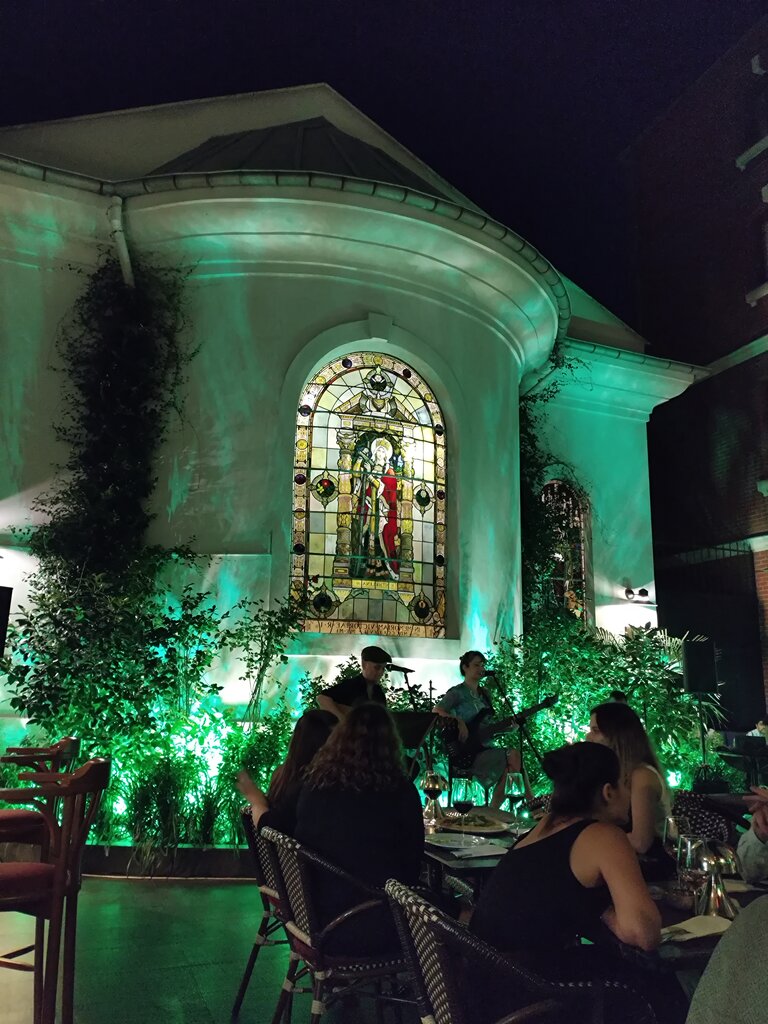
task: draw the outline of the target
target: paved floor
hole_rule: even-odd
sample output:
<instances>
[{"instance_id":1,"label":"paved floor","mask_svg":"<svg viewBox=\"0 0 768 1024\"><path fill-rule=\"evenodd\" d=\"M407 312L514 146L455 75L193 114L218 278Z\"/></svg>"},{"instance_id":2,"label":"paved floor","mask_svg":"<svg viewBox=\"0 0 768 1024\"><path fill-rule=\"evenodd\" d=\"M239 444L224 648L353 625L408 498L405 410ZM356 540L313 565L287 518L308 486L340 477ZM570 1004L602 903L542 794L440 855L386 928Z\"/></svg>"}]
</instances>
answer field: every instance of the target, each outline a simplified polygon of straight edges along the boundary
<instances>
[{"instance_id":1,"label":"paved floor","mask_svg":"<svg viewBox=\"0 0 768 1024\"><path fill-rule=\"evenodd\" d=\"M253 883L127 880L86 877L81 896L78 929L76 1024L229 1024L231 1007L253 940L261 909ZM240 1016L240 1024L269 1024L282 980L286 955L284 946L263 949ZM4 1024L32 1024L31 974L0 969L0 1018ZM16 914L0 913L0 949L4 952L32 940L32 920ZM326 1021L367 1021L371 1016L363 1009L328 1013ZM309 996L297 998L293 1021L298 1023L309 1019Z\"/></svg>"}]
</instances>

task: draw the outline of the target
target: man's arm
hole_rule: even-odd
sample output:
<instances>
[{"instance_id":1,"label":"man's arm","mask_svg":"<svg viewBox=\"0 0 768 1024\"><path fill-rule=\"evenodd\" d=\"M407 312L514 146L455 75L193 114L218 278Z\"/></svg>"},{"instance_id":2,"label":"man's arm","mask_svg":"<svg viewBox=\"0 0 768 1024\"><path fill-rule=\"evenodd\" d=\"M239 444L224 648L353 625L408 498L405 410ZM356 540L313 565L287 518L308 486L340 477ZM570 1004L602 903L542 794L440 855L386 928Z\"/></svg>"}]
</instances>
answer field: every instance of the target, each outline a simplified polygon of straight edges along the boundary
<instances>
[{"instance_id":1,"label":"man's arm","mask_svg":"<svg viewBox=\"0 0 768 1024\"><path fill-rule=\"evenodd\" d=\"M340 721L351 711L351 706L339 703L329 696L327 691L318 694L316 699L319 708L332 714Z\"/></svg>"},{"instance_id":2,"label":"man's arm","mask_svg":"<svg viewBox=\"0 0 768 1024\"><path fill-rule=\"evenodd\" d=\"M755 810L750 829L742 835L739 841L737 851L743 877L749 883L757 882L768 877L768 807L764 806Z\"/></svg>"},{"instance_id":3,"label":"man's arm","mask_svg":"<svg viewBox=\"0 0 768 1024\"><path fill-rule=\"evenodd\" d=\"M355 696L354 689L349 684L348 680L341 681L321 692L317 696L317 703L320 709L331 713L340 721L349 713L354 702Z\"/></svg>"}]
</instances>

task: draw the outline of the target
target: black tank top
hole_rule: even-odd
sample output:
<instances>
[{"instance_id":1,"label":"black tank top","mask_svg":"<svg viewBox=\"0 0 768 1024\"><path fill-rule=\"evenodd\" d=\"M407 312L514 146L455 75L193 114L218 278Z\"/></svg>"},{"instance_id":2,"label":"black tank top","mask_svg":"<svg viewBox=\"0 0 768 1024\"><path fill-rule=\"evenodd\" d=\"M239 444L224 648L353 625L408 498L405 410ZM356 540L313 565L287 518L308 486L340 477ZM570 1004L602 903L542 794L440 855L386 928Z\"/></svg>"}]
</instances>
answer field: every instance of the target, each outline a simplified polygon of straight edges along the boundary
<instances>
[{"instance_id":1,"label":"black tank top","mask_svg":"<svg viewBox=\"0 0 768 1024\"><path fill-rule=\"evenodd\" d=\"M481 895L471 921L471 931L501 950L525 949L529 950L563 948L581 937L595 932L600 917L611 903L608 887L602 884L594 888L583 887L570 868L570 853L575 840L594 820L582 820L532 844L512 849L505 855L491 875Z\"/></svg>"}]
</instances>

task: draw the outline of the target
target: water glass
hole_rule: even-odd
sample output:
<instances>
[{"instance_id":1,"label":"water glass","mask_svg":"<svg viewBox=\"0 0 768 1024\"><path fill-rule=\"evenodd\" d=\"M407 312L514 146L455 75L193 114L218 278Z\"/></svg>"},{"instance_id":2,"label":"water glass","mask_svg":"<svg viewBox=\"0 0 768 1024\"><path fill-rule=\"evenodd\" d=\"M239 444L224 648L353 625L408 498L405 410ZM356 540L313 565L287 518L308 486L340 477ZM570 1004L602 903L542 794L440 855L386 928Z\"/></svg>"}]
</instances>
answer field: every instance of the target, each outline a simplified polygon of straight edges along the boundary
<instances>
[{"instance_id":1,"label":"water glass","mask_svg":"<svg viewBox=\"0 0 768 1024\"><path fill-rule=\"evenodd\" d=\"M692 827L688 819L683 816L669 816L665 818L664 826L663 843L666 852L675 860L677 856L679 838L684 835L688 836L692 834Z\"/></svg>"}]
</instances>

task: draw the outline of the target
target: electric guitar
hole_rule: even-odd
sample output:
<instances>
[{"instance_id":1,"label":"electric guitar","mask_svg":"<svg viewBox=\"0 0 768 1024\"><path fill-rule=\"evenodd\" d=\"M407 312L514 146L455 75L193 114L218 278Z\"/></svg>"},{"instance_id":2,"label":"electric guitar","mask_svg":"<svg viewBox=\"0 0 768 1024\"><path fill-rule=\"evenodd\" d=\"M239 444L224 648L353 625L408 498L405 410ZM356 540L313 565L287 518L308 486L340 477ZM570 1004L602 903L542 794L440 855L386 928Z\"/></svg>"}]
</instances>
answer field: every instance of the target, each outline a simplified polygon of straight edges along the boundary
<instances>
[{"instance_id":1,"label":"electric guitar","mask_svg":"<svg viewBox=\"0 0 768 1024\"><path fill-rule=\"evenodd\" d=\"M516 728L541 711L553 707L559 698L553 694L538 703L515 714L501 719L495 719L490 708L483 709L467 724L468 734L467 739L462 742L458 735L458 722L453 719L438 720L442 727L444 746L450 760L460 767L468 767L477 755L495 735Z\"/></svg>"}]
</instances>

